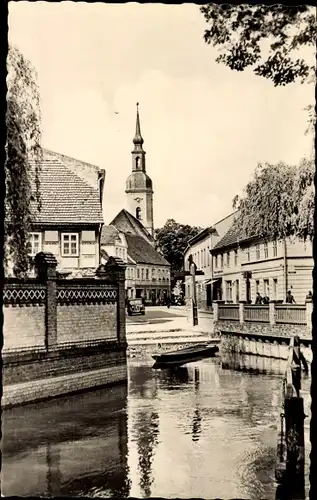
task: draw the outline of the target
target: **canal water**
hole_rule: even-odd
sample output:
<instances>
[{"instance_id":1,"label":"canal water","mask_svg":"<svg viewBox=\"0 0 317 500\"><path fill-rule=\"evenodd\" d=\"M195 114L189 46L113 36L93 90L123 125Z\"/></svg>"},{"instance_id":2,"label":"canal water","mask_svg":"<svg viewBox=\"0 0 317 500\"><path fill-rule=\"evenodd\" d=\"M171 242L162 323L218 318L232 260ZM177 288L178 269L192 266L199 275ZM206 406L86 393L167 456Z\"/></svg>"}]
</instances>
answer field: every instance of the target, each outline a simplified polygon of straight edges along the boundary
<instances>
[{"instance_id":1,"label":"canal water","mask_svg":"<svg viewBox=\"0 0 317 500\"><path fill-rule=\"evenodd\" d=\"M172 371L153 371L151 361L130 359L128 389L122 386L98 390L4 411L2 417L2 495L7 496L49 496L134 497L223 498L274 499L276 488L274 477L277 429L281 398L281 374L284 368L283 361L268 361L271 370L261 374L254 371L223 369L219 358L200 361ZM303 382L306 415L309 414L309 379ZM309 458L309 417L306 421L306 467L308 476Z\"/></svg>"}]
</instances>

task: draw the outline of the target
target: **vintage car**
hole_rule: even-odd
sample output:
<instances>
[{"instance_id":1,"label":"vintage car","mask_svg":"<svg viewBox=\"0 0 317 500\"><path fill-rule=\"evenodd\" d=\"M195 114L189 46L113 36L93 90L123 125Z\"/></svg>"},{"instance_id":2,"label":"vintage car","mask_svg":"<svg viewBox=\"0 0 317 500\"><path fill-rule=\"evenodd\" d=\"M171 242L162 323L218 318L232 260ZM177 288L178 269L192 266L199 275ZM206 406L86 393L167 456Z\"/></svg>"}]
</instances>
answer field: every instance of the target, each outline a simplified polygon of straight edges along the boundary
<instances>
[{"instance_id":1,"label":"vintage car","mask_svg":"<svg viewBox=\"0 0 317 500\"><path fill-rule=\"evenodd\" d=\"M127 311L129 316L136 314L146 315L145 314L145 307L142 298L138 298L134 299L129 299L127 302Z\"/></svg>"}]
</instances>

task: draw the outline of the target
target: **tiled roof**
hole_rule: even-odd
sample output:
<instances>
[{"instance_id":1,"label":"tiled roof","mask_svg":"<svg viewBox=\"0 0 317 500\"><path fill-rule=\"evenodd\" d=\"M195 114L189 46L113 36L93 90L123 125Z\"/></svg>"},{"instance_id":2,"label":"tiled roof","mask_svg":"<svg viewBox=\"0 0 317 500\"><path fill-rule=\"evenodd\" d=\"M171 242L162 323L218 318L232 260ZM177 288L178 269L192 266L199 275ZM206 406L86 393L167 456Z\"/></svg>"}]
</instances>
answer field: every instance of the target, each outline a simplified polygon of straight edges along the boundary
<instances>
[{"instance_id":1,"label":"tiled roof","mask_svg":"<svg viewBox=\"0 0 317 500\"><path fill-rule=\"evenodd\" d=\"M102 228L101 237L101 241L100 239L101 244L106 245L114 245L119 238L119 232L114 226L110 225L106 226L105 224Z\"/></svg>"},{"instance_id":2,"label":"tiled roof","mask_svg":"<svg viewBox=\"0 0 317 500\"><path fill-rule=\"evenodd\" d=\"M33 204L34 223L47 224L86 223L90 224L92 223L96 224L103 223L102 211L99 192L72 171L58 159L47 159L44 154L40 175L41 211L37 211L35 201Z\"/></svg>"},{"instance_id":3,"label":"tiled roof","mask_svg":"<svg viewBox=\"0 0 317 500\"><path fill-rule=\"evenodd\" d=\"M212 251L213 252L216 250L225 249L223 248L229 247L238 243L252 239L253 238L247 238L245 234L241 232L241 231L234 222L230 228L227 232L217 243L213 248Z\"/></svg>"},{"instance_id":4,"label":"tiled roof","mask_svg":"<svg viewBox=\"0 0 317 500\"><path fill-rule=\"evenodd\" d=\"M140 221L134 217L131 213L124 209L122 209L113 220L110 224L115 226L121 231L125 233L127 229L121 225L121 222L127 222L136 235L142 233L147 240L155 242L153 238Z\"/></svg>"},{"instance_id":5,"label":"tiled roof","mask_svg":"<svg viewBox=\"0 0 317 500\"><path fill-rule=\"evenodd\" d=\"M169 266L169 264L163 256L155 250L155 248L142 237L126 233L125 234L128 245L128 254L136 263L140 263L154 265L160 265Z\"/></svg>"},{"instance_id":6,"label":"tiled roof","mask_svg":"<svg viewBox=\"0 0 317 500\"><path fill-rule=\"evenodd\" d=\"M103 173L104 169L101 168L86 162L74 158L64 154L55 152L50 150L46 148L42 148L43 153L47 160L48 159L56 159L60 161L66 166L70 168L72 166L75 168L80 166L84 166L89 168L88 169L96 174L99 173Z\"/></svg>"},{"instance_id":7,"label":"tiled roof","mask_svg":"<svg viewBox=\"0 0 317 500\"><path fill-rule=\"evenodd\" d=\"M227 232L218 242L213 248L212 251L229 246L238 242L239 233L237 229L233 225Z\"/></svg>"}]
</instances>

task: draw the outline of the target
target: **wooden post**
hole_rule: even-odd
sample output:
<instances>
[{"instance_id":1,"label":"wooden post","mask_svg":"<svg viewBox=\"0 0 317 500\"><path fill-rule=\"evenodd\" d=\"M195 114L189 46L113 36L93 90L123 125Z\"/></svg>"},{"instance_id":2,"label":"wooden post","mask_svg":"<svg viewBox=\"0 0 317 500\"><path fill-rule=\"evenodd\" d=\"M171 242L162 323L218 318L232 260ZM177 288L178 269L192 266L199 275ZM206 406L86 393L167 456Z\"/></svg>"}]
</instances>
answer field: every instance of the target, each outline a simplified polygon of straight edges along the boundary
<instances>
[{"instance_id":1,"label":"wooden post","mask_svg":"<svg viewBox=\"0 0 317 500\"><path fill-rule=\"evenodd\" d=\"M192 277L192 304L193 322L193 326L199 325L198 324L198 319L197 302L196 283L195 277L196 271L196 267L193 261L190 265L190 273Z\"/></svg>"},{"instance_id":2,"label":"wooden post","mask_svg":"<svg viewBox=\"0 0 317 500\"><path fill-rule=\"evenodd\" d=\"M305 499L304 462L304 406L302 397L285 397L285 415L286 431L287 457L286 480L292 491L294 499Z\"/></svg>"}]
</instances>

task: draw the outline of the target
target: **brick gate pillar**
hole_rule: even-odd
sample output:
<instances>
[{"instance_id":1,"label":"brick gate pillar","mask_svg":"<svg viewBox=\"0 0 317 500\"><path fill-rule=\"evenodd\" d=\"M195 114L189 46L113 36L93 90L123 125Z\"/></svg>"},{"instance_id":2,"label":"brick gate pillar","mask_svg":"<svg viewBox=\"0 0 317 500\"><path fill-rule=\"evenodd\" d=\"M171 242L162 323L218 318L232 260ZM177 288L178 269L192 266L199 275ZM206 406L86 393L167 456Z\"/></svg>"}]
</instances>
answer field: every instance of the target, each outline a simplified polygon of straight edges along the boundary
<instances>
[{"instance_id":1,"label":"brick gate pillar","mask_svg":"<svg viewBox=\"0 0 317 500\"><path fill-rule=\"evenodd\" d=\"M46 284L46 296L45 319L45 345L47 350L48 350L57 344L57 303L56 280L56 273L57 261L54 255L49 252L40 252L35 257L35 267L37 274L37 276L42 283Z\"/></svg>"},{"instance_id":2,"label":"brick gate pillar","mask_svg":"<svg viewBox=\"0 0 317 500\"><path fill-rule=\"evenodd\" d=\"M117 336L118 342L122 343L126 343L126 317L125 304L126 300L125 287L125 275L126 265L123 260L117 257L110 257L106 264L99 267L96 272L96 277L101 278L117 284L117 291L118 295L117 300L118 307L117 312Z\"/></svg>"}]
</instances>

